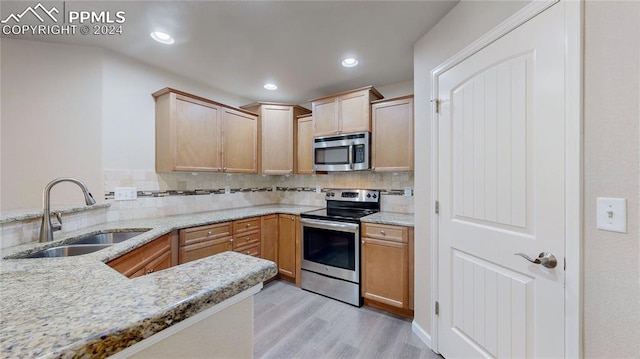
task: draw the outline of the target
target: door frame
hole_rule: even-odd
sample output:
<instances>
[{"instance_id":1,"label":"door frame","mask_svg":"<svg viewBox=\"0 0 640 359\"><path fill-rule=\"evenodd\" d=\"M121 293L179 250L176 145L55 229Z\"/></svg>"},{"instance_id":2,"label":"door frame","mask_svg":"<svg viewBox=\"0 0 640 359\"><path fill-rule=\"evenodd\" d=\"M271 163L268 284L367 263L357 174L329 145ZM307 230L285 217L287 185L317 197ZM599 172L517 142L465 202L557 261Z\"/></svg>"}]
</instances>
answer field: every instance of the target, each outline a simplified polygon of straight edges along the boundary
<instances>
[{"instance_id":1,"label":"door frame","mask_svg":"<svg viewBox=\"0 0 640 359\"><path fill-rule=\"evenodd\" d=\"M438 146L438 126L436 106L439 76L445 72L557 3L561 3L566 7L565 18L565 148L565 258L564 262L565 272L564 304L565 312L564 324L565 350L565 358L583 358L583 305L582 260L583 204L583 123L582 119L583 83L583 0L533 0L532 2L431 71L431 153L431 197L438 202ZM435 311L439 285L438 259L439 239L438 216L433 210L430 217L431 225L431 283L435 283L431 289L430 307ZM439 354L438 315L431 315L431 332L432 349Z\"/></svg>"}]
</instances>

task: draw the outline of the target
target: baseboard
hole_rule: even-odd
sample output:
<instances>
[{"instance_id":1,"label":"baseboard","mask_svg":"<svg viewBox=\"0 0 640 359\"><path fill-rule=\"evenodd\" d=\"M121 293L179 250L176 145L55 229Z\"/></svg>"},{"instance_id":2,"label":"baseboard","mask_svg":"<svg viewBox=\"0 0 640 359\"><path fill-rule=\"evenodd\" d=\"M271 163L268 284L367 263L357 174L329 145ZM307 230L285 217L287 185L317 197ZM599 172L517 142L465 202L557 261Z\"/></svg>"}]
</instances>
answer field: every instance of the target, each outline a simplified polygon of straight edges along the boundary
<instances>
[{"instance_id":1,"label":"baseboard","mask_svg":"<svg viewBox=\"0 0 640 359\"><path fill-rule=\"evenodd\" d=\"M412 332L422 341L426 344L429 349L433 350L431 337L415 320L413 321L412 322Z\"/></svg>"}]
</instances>

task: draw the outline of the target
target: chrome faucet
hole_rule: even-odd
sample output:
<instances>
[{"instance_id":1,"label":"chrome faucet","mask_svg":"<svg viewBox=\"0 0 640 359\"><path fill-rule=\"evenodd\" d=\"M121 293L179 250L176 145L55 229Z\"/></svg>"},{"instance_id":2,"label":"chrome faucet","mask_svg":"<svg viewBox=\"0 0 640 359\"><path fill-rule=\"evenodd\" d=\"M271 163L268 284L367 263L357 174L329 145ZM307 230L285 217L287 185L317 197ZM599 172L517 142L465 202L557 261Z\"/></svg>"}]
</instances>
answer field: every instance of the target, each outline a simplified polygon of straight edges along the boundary
<instances>
[{"instance_id":1,"label":"chrome faucet","mask_svg":"<svg viewBox=\"0 0 640 359\"><path fill-rule=\"evenodd\" d=\"M40 231L39 241L44 242L53 241L53 232L62 229L62 223L60 215L58 212L54 213L57 218L59 223L53 224L51 222L50 199L50 194L52 187L61 182L70 182L74 183L80 187L84 196L86 205L92 205L96 203L93 197L84 183L74 178L63 177L55 179L48 184L46 186L43 191L43 218Z\"/></svg>"}]
</instances>

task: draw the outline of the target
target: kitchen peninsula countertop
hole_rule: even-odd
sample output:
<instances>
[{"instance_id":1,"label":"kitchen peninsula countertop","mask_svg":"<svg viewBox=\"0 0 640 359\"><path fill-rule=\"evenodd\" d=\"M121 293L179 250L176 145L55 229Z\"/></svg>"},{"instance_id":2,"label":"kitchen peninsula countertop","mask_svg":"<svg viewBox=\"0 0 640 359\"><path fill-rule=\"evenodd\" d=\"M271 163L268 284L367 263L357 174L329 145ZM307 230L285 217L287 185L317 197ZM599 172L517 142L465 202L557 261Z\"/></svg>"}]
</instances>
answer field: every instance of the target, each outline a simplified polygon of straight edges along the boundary
<instances>
[{"instance_id":1,"label":"kitchen peninsula countertop","mask_svg":"<svg viewBox=\"0 0 640 359\"><path fill-rule=\"evenodd\" d=\"M265 205L165 217L109 222L66 233L55 233L55 241L46 244L35 242L2 249L0 264L0 349L3 357L40 357L55 358L83 356L88 357L106 357L155 334L172 325L215 305L276 275L278 270L273 262L232 252L227 252L176 266L134 279L127 278L109 267L105 263L170 232L178 229L278 213L293 214L318 209L318 207L287 205ZM145 233L97 252L75 257L15 259L24 254L70 242L78 236L109 230L126 230L149 229ZM413 214L381 212L361 219L365 222L413 226Z\"/></svg>"},{"instance_id":2,"label":"kitchen peninsula countertop","mask_svg":"<svg viewBox=\"0 0 640 359\"><path fill-rule=\"evenodd\" d=\"M3 249L0 264L0 292L1 318L0 351L3 357L107 357L176 323L215 305L276 275L278 270L273 262L232 252L227 252L180 265L134 279L128 279L104 263L176 229L276 213L298 214L317 207L277 205L268 205L215 211L168 217L110 222L63 234L45 246L50 247L67 242L80 235L107 230L150 229L145 233L97 252L75 257L11 259L16 256L41 249L44 243L31 243Z\"/></svg>"}]
</instances>

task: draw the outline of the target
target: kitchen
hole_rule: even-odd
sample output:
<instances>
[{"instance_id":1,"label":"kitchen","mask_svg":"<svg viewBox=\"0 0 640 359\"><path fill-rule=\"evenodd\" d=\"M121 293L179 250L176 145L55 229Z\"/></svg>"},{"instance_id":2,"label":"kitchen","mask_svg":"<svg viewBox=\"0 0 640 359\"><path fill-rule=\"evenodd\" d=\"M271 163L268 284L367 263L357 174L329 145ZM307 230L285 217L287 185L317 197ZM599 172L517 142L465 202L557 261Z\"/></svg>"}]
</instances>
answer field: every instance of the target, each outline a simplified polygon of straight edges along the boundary
<instances>
[{"instance_id":1,"label":"kitchen","mask_svg":"<svg viewBox=\"0 0 640 359\"><path fill-rule=\"evenodd\" d=\"M215 195L216 201L211 201L204 195L184 196L139 197L136 201L110 201L110 209L96 208L92 214L63 214L64 230L77 230L106 221L113 222L148 216L160 216L270 204L324 206L324 195L315 193L315 188L374 188L395 190L401 193L385 195L381 201L381 211L412 213L425 221L416 221L416 253L429 257L428 220L432 206L429 194L429 170L428 161L421 160L429 151L428 142L416 141L416 174L357 174L349 173L279 177L245 174L180 174L155 172L154 104L151 93L168 86L234 106L240 106L265 99L259 96L239 100L230 94L187 79L156 67L149 66L122 55L93 47L2 38L2 104L2 205L19 209L18 204L29 203L26 208L41 209L41 189L54 177L73 176L85 180L99 203L118 187L135 187L146 191L212 189L271 189L276 185L276 191L234 192L229 195ZM596 303L626 298L620 293L612 298L597 294L594 288L611 285L606 273L613 273L595 253L605 242L620 252L615 256L616 270L630 273L623 278L637 278L637 250L632 249L635 231L630 231L623 241L608 237L596 242L602 232L590 231L596 196L608 194L608 188L591 188L603 175L595 150L606 141L595 135L599 131L594 118L598 110L585 100L585 210L588 215L585 219L584 356L597 356L605 347L609 354L632 348L632 344L611 348L598 337L603 329L634 341L622 333L633 332L634 322L618 328L603 320L608 316L634 317L619 305L607 305L605 310ZM386 99L413 93L424 98L428 72L520 8L519 4L476 4L463 2L457 5L437 29L451 29L471 18L475 11L487 15L484 21L466 24L469 33L452 35L445 43L451 48L433 50L444 45L433 31L414 47L414 82L372 84ZM429 282L430 261L423 259L416 262L416 323L428 332L431 318ZM593 27L605 18L601 13L619 14L620 8L587 1L585 5L587 55L597 54L599 47L614 46L611 42L590 36ZM415 132L427 136L428 101L416 102ZM8 230L33 239L39 224L11 228L3 222L3 249ZM62 186L52 196L73 198L72 204L82 203L79 190L69 187L65 193ZM305 100L370 85L362 83L305 97ZM598 79L596 71L605 59L598 63L586 63L586 79ZM584 92L588 99L598 97L602 91L588 86ZM631 192L621 189L621 197L633 198L636 187ZM623 165L606 171L611 176L628 166ZM406 186L415 190L415 197L403 195ZM45 147L47 151L34 151L32 146L37 143ZM171 51L161 47L159 58ZM28 178L15 175L29 170ZM633 72L633 61L624 64ZM637 144L637 137L625 143ZM629 211L637 208L630 203ZM627 287L636 288L630 281ZM304 190L281 190L277 188Z\"/></svg>"}]
</instances>

